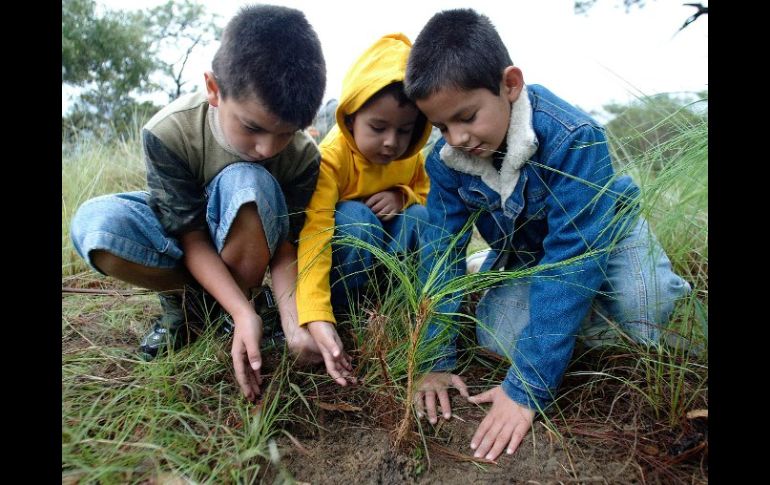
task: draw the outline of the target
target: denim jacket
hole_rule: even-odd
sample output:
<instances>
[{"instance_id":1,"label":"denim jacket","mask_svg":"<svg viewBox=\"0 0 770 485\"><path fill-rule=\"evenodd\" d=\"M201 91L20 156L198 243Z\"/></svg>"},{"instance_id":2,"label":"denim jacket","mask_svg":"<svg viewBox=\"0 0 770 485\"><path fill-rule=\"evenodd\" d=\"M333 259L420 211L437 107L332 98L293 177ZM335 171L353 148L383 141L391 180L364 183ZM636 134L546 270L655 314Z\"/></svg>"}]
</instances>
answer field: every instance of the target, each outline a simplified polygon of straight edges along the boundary
<instances>
[{"instance_id":1,"label":"denim jacket","mask_svg":"<svg viewBox=\"0 0 770 485\"><path fill-rule=\"evenodd\" d=\"M475 226L493 250L481 269L515 269L560 262L591 253L566 265L544 270L531 276L530 303L530 320L510 354L512 364L501 386L511 399L532 409L544 408L551 403L572 353L576 335L604 278L608 245L628 223L633 210L617 211L624 204L631 208L639 190L628 176L615 178L603 129L590 117L541 86L531 85L524 89L512 107L505 154L500 171L496 170L490 160L481 159L446 145L443 139L439 140L425 163L432 184L427 201L429 222L422 235L420 278L427 297L435 295L445 283L466 273L464 256L471 233L461 231L470 217L476 216ZM451 322L461 303L459 294L437 301L436 313L428 322L424 343L437 339L438 351L428 367L435 371L451 370L456 365L455 348L456 328Z\"/></svg>"}]
</instances>

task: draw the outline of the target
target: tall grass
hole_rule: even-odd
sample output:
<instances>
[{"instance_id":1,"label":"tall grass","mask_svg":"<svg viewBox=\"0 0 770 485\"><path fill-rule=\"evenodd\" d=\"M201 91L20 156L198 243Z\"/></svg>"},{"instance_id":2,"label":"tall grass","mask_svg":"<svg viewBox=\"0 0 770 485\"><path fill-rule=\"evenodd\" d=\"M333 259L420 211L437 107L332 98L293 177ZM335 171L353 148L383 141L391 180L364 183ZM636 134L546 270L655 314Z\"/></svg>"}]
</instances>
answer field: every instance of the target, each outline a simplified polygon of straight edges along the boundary
<instances>
[{"instance_id":1,"label":"tall grass","mask_svg":"<svg viewBox=\"0 0 770 485\"><path fill-rule=\"evenodd\" d=\"M678 302L671 323L664 331L665 338L660 345L637 344L613 324L621 337L602 352L589 369L569 372L566 380L583 379L578 386L585 392L595 392L609 380L635 397L631 401L638 411L673 429L682 424L688 410L707 406L708 269L708 139L707 122L704 117L678 126L675 135L639 159L625 161L617 175L630 174L640 187L641 216L648 220L677 272L689 282L694 291ZM459 294L464 299L511 279L531 277L548 268L539 267L516 271L499 271L464 275L443 286L435 286L438 274L431 274L424 289L418 285L415 262L397 258L358 240L340 239L335 243L371 251L388 283L374 285L375 294L369 306L352 319L360 352L361 374L382 408L401 407L400 420L394 420L392 413L382 413L384 424L394 431L394 442L416 444L423 430L415 419L410 398L426 364L433 357L440 340L424 343L426 320L433 317L448 322L454 318L458 327L482 325L469 311L454 315L436 315L434 305L443 298ZM555 405L542 417L554 431L559 427L550 420L557 416L568 433L570 414L568 399L557 399ZM479 351L472 340L464 345L471 355ZM575 360L585 360L585 356L579 352ZM511 356L503 356L505 362L511 363ZM553 266L559 267L572 261L566 261ZM471 230L470 222L463 231Z\"/></svg>"},{"instance_id":2,"label":"tall grass","mask_svg":"<svg viewBox=\"0 0 770 485\"><path fill-rule=\"evenodd\" d=\"M252 483L284 473L274 441L286 424L308 419L294 414L298 402L308 403L288 372L291 362L284 354L267 377L260 402L254 406L242 400L234 379L228 343L214 336L211 328L196 344L149 363L138 360L128 331L132 318L140 318L145 310L144 305L123 301L123 307L129 309L116 321L107 320L88 326L78 320L78 307L89 303L89 297L69 297L65 303L62 325L63 340L78 337L92 343L86 348L69 348L62 357L62 475L80 483L139 483L144 481L198 483Z\"/></svg>"},{"instance_id":3,"label":"tall grass","mask_svg":"<svg viewBox=\"0 0 770 485\"><path fill-rule=\"evenodd\" d=\"M644 377L646 394L657 417L664 417L672 427L684 419L686 412L695 405L707 406L708 350L708 117L677 116L675 112L660 120L659 124L668 124L674 127L672 136L634 160L628 160L621 171L631 174L640 184L642 211L669 257L675 270L691 284L693 290L688 297L679 302L664 340L670 344L653 349L634 349L642 355L640 371ZM699 100L681 110L702 107L708 100ZM622 142L611 139L622 151Z\"/></svg>"},{"instance_id":4,"label":"tall grass","mask_svg":"<svg viewBox=\"0 0 770 485\"><path fill-rule=\"evenodd\" d=\"M259 407L242 402L233 376L228 344L208 333L192 346L151 363L139 362L133 350L157 305L150 295L105 302L94 297L66 296L62 310L62 341L67 343L62 358L62 475L85 482L111 483L186 480L204 483L249 483L277 476L287 477L274 443L289 423L303 422L316 427L306 396L329 380L310 375L310 384L297 378L309 376L290 371L290 361L282 353ZM624 427L627 414L648 419L631 423L642 427L680 429L687 410L707 406L708 352L692 353L691 341L706 347L708 334L708 289L707 122L680 126L678 134L640 159L625 160L619 172L631 174L641 188L642 210L678 272L690 282L694 291L677 306L673 324L677 336L672 345L645 347L626 342L599 356L578 353L554 408L543 414L549 428L570 438L579 431L578 419L614 420ZM435 315L435 303L452 294L471 300L487 288L515 278L534 277L544 268L469 274L443 285L419 286L416 260L399 258L365 245L376 257L379 275L370 287L369 300L350 316L360 386L356 389L368 414L392 432L396 444L424 447L431 438L414 415L410 396L440 342L423 343L427 319ZM78 205L96 195L145 188L144 166L138 129L127 138L103 146L98 140L84 139L62 146L62 279L93 275L73 250L69 237L69 223ZM483 361L488 382L498 383L511 359L489 363L471 339L464 341L459 373ZM453 316L462 336L478 324L469 305ZM362 247L360 241L347 239L334 242ZM604 397L610 388L617 394L610 402ZM623 140L611 140L622 154ZM481 248L484 244L475 237L470 246Z\"/></svg>"},{"instance_id":5,"label":"tall grass","mask_svg":"<svg viewBox=\"0 0 770 485\"><path fill-rule=\"evenodd\" d=\"M98 195L144 189L146 187L145 168L140 139L140 131L136 129L122 138L112 138L108 144L104 144L98 139L91 137L75 138L62 146L62 276L71 276L85 271L87 266L74 250L69 235L69 229L72 218L78 207L87 200Z\"/></svg>"}]
</instances>

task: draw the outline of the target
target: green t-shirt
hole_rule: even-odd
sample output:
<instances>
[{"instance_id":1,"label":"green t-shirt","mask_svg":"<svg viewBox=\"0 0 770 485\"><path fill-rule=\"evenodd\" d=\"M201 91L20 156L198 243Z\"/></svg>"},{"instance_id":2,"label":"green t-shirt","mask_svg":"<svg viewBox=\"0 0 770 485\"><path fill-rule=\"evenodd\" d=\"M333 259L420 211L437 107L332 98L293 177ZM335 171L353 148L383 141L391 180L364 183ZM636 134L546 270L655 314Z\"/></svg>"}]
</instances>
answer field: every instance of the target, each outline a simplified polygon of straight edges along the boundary
<instances>
[{"instance_id":1,"label":"green t-shirt","mask_svg":"<svg viewBox=\"0 0 770 485\"><path fill-rule=\"evenodd\" d=\"M194 93L179 98L161 110L144 126L142 133L151 206L166 231L175 237L195 229L207 230L205 186L223 169L230 164L243 161L227 144L218 127L215 107L210 107L205 93ZM299 130L286 148L272 158L259 162L275 177L283 191L289 213L291 242L296 243L304 221L304 211L315 188L320 164L320 155L314 140Z\"/></svg>"}]
</instances>

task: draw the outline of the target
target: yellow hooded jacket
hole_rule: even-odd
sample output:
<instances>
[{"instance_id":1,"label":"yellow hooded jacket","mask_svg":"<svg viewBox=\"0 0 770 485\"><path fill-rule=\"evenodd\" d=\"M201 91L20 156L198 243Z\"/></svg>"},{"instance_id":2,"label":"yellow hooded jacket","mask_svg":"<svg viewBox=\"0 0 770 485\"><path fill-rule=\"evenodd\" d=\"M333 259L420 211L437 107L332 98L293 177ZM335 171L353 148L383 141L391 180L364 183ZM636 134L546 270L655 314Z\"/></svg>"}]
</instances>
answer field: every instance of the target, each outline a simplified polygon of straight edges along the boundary
<instances>
[{"instance_id":1,"label":"yellow hooded jacket","mask_svg":"<svg viewBox=\"0 0 770 485\"><path fill-rule=\"evenodd\" d=\"M382 37L361 55L348 72L343 82L341 100L336 111L336 125L320 143L321 165L316 188L306 210L306 220L300 235L298 251L298 278L296 299L300 326L318 320L336 323L332 310L329 278L332 260L330 243L334 230L336 204L340 201L363 199L381 191L397 188L404 194L406 201L404 208L415 203L425 204L430 182L424 168L424 159L420 151L430 135L431 125L426 121L422 135L400 158L385 165L371 163L362 155L345 123L345 116L356 112L372 96L387 85L404 80L407 59L412 45L409 39L399 32Z\"/></svg>"}]
</instances>

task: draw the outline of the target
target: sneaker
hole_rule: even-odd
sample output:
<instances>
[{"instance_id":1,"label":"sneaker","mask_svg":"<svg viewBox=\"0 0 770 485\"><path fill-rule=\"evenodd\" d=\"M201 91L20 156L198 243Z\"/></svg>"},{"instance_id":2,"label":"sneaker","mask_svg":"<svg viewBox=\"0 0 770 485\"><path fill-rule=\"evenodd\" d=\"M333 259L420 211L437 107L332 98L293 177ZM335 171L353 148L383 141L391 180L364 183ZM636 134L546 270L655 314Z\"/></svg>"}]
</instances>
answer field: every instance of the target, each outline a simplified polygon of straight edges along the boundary
<instances>
[{"instance_id":1,"label":"sneaker","mask_svg":"<svg viewBox=\"0 0 770 485\"><path fill-rule=\"evenodd\" d=\"M159 297L162 313L160 317L155 320L150 330L142 339L139 346L139 354L141 358L148 361L154 359L158 355L169 348L177 350L194 340L200 332L202 325L191 325L192 322L185 318L184 300L186 295L178 293L159 293Z\"/></svg>"},{"instance_id":2,"label":"sneaker","mask_svg":"<svg viewBox=\"0 0 770 485\"><path fill-rule=\"evenodd\" d=\"M478 273L481 269L487 258L491 253L490 249L480 251L476 252L468 256L466 260L466 269L467 273Z\"/></svg>"}]
</instances>

